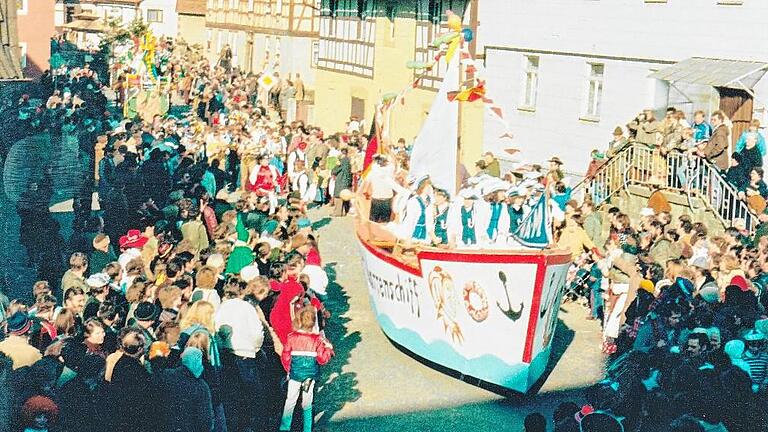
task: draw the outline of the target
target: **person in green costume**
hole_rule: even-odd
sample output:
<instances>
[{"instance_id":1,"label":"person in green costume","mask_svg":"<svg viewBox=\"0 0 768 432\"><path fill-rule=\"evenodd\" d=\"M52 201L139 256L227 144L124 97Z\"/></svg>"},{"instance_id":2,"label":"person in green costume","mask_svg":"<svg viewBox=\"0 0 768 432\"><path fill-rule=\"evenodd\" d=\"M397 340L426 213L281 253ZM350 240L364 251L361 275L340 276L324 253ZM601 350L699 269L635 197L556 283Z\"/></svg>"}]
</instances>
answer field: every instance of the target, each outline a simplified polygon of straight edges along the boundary
<instances>
[{"instance_id":1,"label":"person in green costume","mask_svg":"<svg viewBox=\"0 0 768 432\"><path fill-rule=\"evenodd\" d=\"M252 249L250 245L250 234L243 221L245 216L243 212L238 212L237 216L236 227L237 239L235 242L234 248L228 259L224 274L238 274L242 268L253 263L254 257Z\"/></svg>"}]
</instances>

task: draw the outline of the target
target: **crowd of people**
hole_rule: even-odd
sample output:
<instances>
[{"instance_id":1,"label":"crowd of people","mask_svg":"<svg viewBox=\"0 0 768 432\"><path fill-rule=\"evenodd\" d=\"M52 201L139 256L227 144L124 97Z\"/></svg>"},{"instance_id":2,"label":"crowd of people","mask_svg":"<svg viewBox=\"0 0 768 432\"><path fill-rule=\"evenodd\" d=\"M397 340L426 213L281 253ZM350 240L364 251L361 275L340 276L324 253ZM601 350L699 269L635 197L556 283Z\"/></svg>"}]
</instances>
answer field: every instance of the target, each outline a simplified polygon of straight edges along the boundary
<instances>
[{"instance_id":1,"label":"crowd of people","mask_svg":"<svg viewBox=\"0 0 768 432\"><path fill-rule=\"evenodd\" d=\"M172 59L168 71L184 70L172 89L193 108L186 117L159 116L115 120L103 107L97 113L85 94L103 101L104 86L85 68L67 69L44 100L23 99L3 112L43 133L68 125L81 146L94 146L98 134L108 137L103 158L97 162L98 211L87 211L73 222L73 235L66 245L23 242L34 266L69 256L66 271L49 268L31 289L29 296L2 303L3 339L0 344L0 379L5 387L0 429L32 431L251 431L313 429L313 393L320 369L335 353L323 332L332 313L326 307L328 279L319 254L318 237L306 212L312 206L331 204L337 216L349 211L349 194L360 173L366 140L357 130L326 137L321 130L298 121L285 121L279 105L259 103L253 78L235 70ZM47 212L47 197L34 210L19 214L29 225Z\"/></svg>"},{"instance_id":2,"label":"crowd of people","mask_svg":"<svg viewBox=\"0 0 768 432\"><path fill-rule=\"evenodd\" d=\"M732 140L733 124L723 111L712 112L708 122L704 112L700 110L694 113L693 122L689 123L683 111L670 106L662 120L657 120L653 110L645 110L623 128L617 126L606 153L593 152L594 160L589 172L594 172L605 160L604 156L613 156L630 144L640 144L657 151L659 160L671 152L678 152L684 155L688 163L675 168L681 172L676 173L671 184L681 189L696 188L695 180L687 178L686 169L697 165L693 162L696 158L701 158L709 162L720 171L725 179L735 190L739 198L745 201L755 213L760 213L765 209L768 196L768 188L764 180L764 159L766 155L765 139L760 131L760 120L753 119L746 130L740 134L737 140ZM661 162L657 177L665 177L669 174ZM695 181L691 185L686 184L686 180ZM736 142L735 146L729 145L732 141Z\"/></svg>"},{"instance_id":3,"label":"crowd of people","mask_svg":"<svg viewBox=\"0 0 768 432\"><path fill-rule=\"evenodd\" d=\"M172 98L190 107L189 115L123 119L109 112L100 79L88 68L60 68L46 84L47 100L23 98L3 106L0 116L23 125L16 134L47 132L76 138L85 159L92 158L97 135L106 135L107 143L97 170L98 212L79 201L90 199L89 177L82 182L71 239L65 247L21 239L40 276L29 297L1 304L5 338L0 343L0 379L8 397L0 406L0 429L39 431L245 431L290 430L294 422L311 431L313 394L319 368L335 354L323 331L332 313L326 307L328 281L307 209L330 204L336 217L347 214L356 189L370 208L367 217L402 240L444 248L520 248L526 242L520 226L544 206L553 213L553 243L573 255L568 294L586 300L589 318L602 322L604 352L610 357L606 379L586 391L588 405L561 403L550 421L536 413L526 419L526 430L545 431L549 422L558 431L751 431L768 429L768 262L768 214L763 201L758 228L750 231L741 220L720 234L684 214L674 218L664 194L656 190L638 218L588 196L575 201L558 157L550 158L548 168L526 164L504 173L493 153L486 153L471 176L464 170L458 197L433 186L428 174L408 178L410 150L402 139L372 158L359 119L352 117L345 132L330 135L295 118L304 91L298 75L265 88L258 75L244 74L232 66L225 49L217 65L170 56L167 67ZM755 120L729 156L729 129L723 112L714 112L708 124L700 111L690 125L682 112L671 108L660 122L649 109L613 135L607 158L634 143L712 161L756 211L755 196L768 198L761 168L766 145ZM47 228L35 224L47 211L46 187L34 182L18 204L25 233ZM50 264L68 255L66 272ZM293 419L301 398L301 419Z\"/></svg>"},{"instance_id":4,"label":"crowd of people","mask_svg":"<svg viewBox=\"0 0 768 432\"><path fill-rule=\"evenodd\" d=\"M566 206L564 228L557 230L557 245L572 252L574 261L565 294L588 305L587 319L600 321L603 331L603 352L609 357L606 378L586 392L587 405L563 402L550 420L534 412L526 421L526 431L545 431L547 423L557 431L752 431L768 429L766 381L768 368L768 264L768 217L763 208L754 208L759 224L751 231L743 220L732 220L732 226L722 231L698 222L686 213L672 218L672 207L663 192L656 187L637 217L607 203L594 203L588 194L580 205ZM759 124L756 120L741 137L728 164L729 133L722 112L713 113L710 126L699 111L688 126L682 113L670 108L664 121L658 122L649 109L627 126L631 134L627 139L622 128L617 128L606 154L609 158L631 144L640 143L661 151L680 150L710 160L739 188L734 171L750 167L754 186L762 176ZM740 189L747 199L760 189L748 186Z\"/></svg>"}]
</instances>

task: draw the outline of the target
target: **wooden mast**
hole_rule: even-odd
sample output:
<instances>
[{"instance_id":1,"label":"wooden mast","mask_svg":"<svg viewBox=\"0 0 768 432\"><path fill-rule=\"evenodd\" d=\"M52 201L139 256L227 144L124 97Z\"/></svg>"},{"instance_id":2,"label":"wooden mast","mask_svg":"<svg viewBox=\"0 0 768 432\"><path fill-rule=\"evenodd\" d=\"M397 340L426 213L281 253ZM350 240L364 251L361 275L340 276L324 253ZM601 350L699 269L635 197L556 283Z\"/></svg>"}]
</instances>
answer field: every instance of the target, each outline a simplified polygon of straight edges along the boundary
<instances>
[{"instance_id":1,"label":"wooden mast","mask_svg":"<svg viewBox=\"0 0 768 432\"><path fill-rule=\"evenodd\" d=\"M462 139L461 137L463 132L462 121L463 118L462 113L464 105L462 101L456 101L459 102L457 120L457 139L456 175L456 193L461 189L462 181ZM478 0L470 0L469 4L470 22L469 26L475 36L468 44L468 50L473 59L475 58L476 44L477 39L476 36L478 25ZM459 88L466 79L472 78L472 76L465 76L465 70L460 60L459 65ZM458 54L460 57L464 43L462 41Z\"/></svg>"}]
</instances>

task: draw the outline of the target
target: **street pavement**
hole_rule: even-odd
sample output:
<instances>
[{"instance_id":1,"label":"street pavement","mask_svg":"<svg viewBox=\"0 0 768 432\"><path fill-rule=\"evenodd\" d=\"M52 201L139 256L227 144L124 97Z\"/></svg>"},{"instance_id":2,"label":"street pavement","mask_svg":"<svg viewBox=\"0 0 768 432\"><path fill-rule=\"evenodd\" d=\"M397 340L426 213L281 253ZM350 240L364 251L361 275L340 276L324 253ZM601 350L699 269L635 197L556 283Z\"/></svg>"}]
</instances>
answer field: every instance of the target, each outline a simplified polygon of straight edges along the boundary
<instances>
[{"instance_id":1,"label":"street pavement","mask_svg":"<svg viewBox=\"0 0 768 432\"><path fill-rule=\"evenodd\" d=\"M329 218L327 210L319 209L311 215L317 226L323 263L335 282L329 288L328 307L334 314L326 331L336 349L336 356L322 371L323 375L315 399L316 431L354 431L400 432L407 431L522 431L525 415L537 411L548 417L559 403L570 400L581 402L584 389L602 378L604 361L600 351L600 329L596 321L587 321L585 308L571 303L563 306L554 342L553 359L550 363L550 372L537 394L503 396L433 369L394 346L380 330L371 309L351 218Z\"/></svg>"}]
</instances>

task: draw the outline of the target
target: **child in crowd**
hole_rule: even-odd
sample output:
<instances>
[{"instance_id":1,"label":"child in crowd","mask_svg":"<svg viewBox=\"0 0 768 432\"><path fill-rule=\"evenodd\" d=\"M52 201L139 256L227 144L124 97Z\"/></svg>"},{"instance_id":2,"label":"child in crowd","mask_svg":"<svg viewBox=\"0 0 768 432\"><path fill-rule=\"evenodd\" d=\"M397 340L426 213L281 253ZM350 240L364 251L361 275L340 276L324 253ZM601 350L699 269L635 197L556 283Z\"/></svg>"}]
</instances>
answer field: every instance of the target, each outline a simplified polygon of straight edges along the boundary
<instances>
[{"instance_id":1,"label":"child in crowd","mask_svg":"<svg viewBox=\"0 0 768 432\"><path fill-rule=\"evenodd\" d=\"M308 305L301 308L297 314L294 324L295 331L290 333L283 348L281 359L284 367L288 374L288 391L283 412L279 431L289 431L291 427L293 412L300 393L302 398L303 422L303 432L311 432L313 423L312 406L315 381L318 375L318 366L326 364L333 355L333 348L329 341L314 331L316 323L316 312L314 306Z\"/></svg>"}]
</instances>

